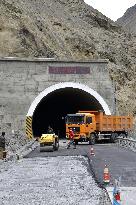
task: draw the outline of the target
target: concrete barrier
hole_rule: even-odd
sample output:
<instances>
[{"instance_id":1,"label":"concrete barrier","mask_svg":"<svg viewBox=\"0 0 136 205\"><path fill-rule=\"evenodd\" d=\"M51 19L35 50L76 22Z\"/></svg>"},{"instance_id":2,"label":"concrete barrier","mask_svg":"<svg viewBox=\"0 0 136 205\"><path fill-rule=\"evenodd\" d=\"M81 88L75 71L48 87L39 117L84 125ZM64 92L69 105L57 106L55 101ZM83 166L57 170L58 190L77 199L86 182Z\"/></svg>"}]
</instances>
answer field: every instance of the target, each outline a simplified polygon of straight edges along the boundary
<instances>
[{"instance_id":1,"label":"concrete barrier","mask_svg":"<svg viewBox=\"0 0 136 205\"><path fill-rule=\"evenodd\" d=\"M118 138L117 141L117 145L119 146L133 151L136 152L136 140L135 140L131 138Z\"/></svg>"}]
</instances>

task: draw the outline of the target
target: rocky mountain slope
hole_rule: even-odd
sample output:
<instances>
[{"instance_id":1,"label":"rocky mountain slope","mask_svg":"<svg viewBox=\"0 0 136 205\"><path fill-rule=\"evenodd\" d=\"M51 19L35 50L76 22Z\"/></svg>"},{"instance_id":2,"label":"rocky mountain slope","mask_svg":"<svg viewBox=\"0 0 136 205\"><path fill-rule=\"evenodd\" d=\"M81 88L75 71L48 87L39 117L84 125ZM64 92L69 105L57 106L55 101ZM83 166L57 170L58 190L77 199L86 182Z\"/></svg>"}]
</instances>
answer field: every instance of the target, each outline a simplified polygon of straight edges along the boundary
<instances>
[{"instance_id":1,"label":"rocky mountain slope","mask_svg":"<svg viewBox=\"0 0 136 205\"><path fill-rule=\"evenodd\" d=\"M127 30L130 32L134 33L135 35L136 33L136 3L135 5L128 9L122 17L117 20L117 23L122 26Z\"/></svg>"},{"instance_id":2,"label":"rocky mountain slope","mask_svg":"<svg viewBox=\"0 0 136 205\"><path fill-rule=\"evenodd\" d=\"M91 7L85 4L83 0L22 0L0 0L0 56L39 57L54 57L60 59L96 59L100 58L105 59L109 59L109 69L111 78L114 80L116 87L116 94L118 109L118 114L125 114L132 113L136 115L136 47L136 37L130 34L125 33L118 25Z\"/></svg>"}]
</instances>

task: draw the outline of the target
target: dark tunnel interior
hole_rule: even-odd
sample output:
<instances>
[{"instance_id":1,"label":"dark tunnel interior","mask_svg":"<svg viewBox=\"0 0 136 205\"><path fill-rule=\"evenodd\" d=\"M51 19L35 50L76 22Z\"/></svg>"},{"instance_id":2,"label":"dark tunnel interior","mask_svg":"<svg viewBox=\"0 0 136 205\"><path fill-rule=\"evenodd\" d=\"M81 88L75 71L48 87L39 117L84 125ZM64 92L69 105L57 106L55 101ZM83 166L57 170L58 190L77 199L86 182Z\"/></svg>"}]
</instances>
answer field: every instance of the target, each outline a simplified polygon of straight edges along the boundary
<instances>
[{"instance_id":1,"label":"dark tunnel interior","mask_svg":"<svg viewBox=\"0 0 136 205\"><path fill-rule=\"evenodd\" d=\"M103 110L103 109L99 102L92 96L88 93L82 90L73 88L64 88L62 89L58 89L50 93L42 99L34 111L32 125L33 133L34 137L38 137L42 135L44 132L45 134L49 125L54 129L55 133L59 135L60 139L65 137L65 115L75 113L80 110Z\"/></svg>"}]
</instances>

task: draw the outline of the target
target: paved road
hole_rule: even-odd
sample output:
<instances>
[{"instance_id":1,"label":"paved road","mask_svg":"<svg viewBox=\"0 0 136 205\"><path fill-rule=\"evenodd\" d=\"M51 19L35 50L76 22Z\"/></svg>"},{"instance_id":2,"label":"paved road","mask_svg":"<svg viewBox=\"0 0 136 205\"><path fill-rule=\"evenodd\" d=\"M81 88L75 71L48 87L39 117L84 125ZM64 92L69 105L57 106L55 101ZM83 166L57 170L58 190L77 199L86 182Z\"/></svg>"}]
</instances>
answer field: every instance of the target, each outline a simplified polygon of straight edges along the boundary
<instances>
[{"instance_id":1,"label":"paved road","mask_svg":"<svg viewBox=\"0 0 136 205\"><path fill-rule=\"evenodd\" d=\"M41 157L70 156L80 156L80 155L89 157L90 164L93 171L95 175L97 181L102 184L103 182L103 172L105 164L108 165L111 177L111 181L109 185L109 186L113 186L114 180L119 178L120 176L121 178L121 186L127 187L132 186L130 187L135 187L136 183L136 153L133 152L122 148L117 147L115 144L106 143L104 144L97 144L93 146L94 148L95 156L90 156L90 146L86 143L79 144L76 149L76 150L71 147L68 151L66 148L66 143L65 139L60 141L60 146L59 151L49 152L49 150L45 150L45 152L40 152L39 150L39 146L33 151L28 155L27 154L26 158Z\"/></svg>"}]
</instances>

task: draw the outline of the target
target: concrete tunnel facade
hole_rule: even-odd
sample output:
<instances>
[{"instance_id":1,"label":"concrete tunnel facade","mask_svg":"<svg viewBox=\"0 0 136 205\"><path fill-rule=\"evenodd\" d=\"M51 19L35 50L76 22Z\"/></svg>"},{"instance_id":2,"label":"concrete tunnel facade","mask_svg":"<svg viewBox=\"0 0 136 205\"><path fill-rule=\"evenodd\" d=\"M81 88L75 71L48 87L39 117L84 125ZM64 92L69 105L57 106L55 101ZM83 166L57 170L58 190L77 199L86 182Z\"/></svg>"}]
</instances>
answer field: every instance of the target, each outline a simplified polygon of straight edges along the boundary
<instances>
[{"instance_id":1,"label":"concrete tunnel facade","mask_svg":"<svg viewBox=\"0 0 136 205\"><path fill-rule=\"evenodd\" d=\"M64 134L65 130L64 125L64 118L67 113L74 113L80 110L102 110L107 114L115 114L116 112L115 90L114 83L110 77L108 66L108 60L104 59L90 60L62 60L42 58L25 58L8 57L0 59L0 79L1 84L0 107L0 132L4 131L10 135L12 131L19 132L28 137L31 138L45 132L49 123L54 129L57 135L58 131L62 137Z\"/></svg>"},{"instance_id":2,"label":"concrete tunnel facade","mask_svg":"<svg viewBox=\"0 0 136 205\"><path fill-rule=\"evenodd\" d=\"M79 111L80 110L101 110L105 112L105 114L106 114L110 115L111 113L109 108L107 104L104 100L97 92L85 85L78 83L68 82L64 82L66 83L61 83L53 85L46 89L38 95L32 103L27 114L27 116L32 118L32 127L33 137L37 137L41 136L42 133L46 133L48 125L49 125L54 129L55 133L59 135L60 138L65 136L65 116L69 113L75 113Z\"/></svg>"}]
</instances>

